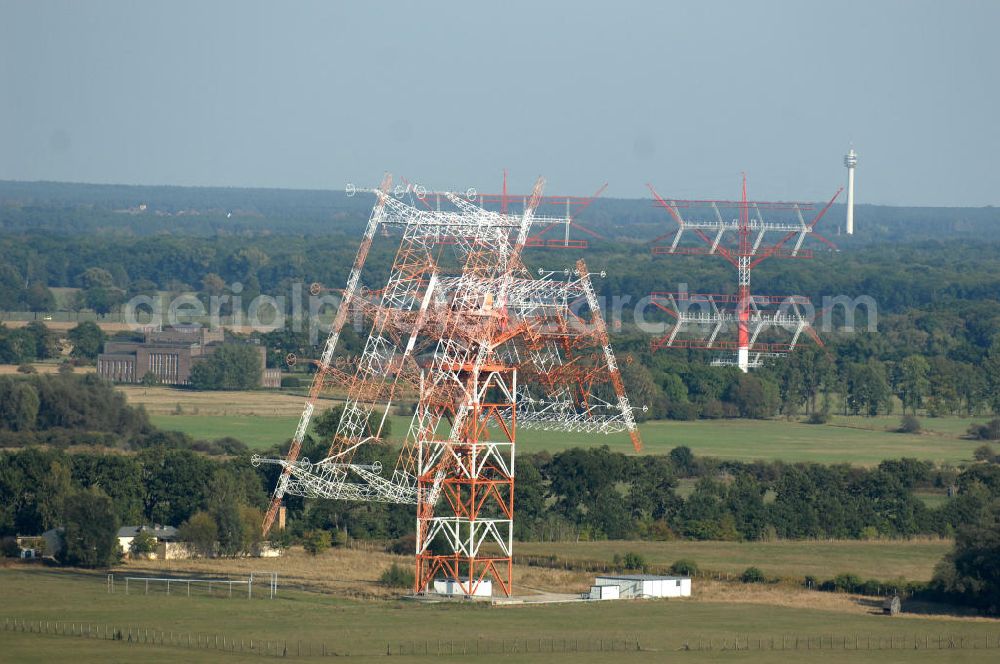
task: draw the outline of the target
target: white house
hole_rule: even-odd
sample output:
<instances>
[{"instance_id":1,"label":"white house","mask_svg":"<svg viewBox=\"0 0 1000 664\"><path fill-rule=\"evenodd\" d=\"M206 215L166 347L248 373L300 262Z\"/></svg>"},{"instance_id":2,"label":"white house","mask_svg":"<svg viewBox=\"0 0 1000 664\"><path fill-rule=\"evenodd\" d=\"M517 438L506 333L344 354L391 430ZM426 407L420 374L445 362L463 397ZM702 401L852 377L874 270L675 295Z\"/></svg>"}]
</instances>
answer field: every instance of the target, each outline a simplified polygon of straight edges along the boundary
<instances>
[{"instance_id":1,"label":"white house","mask_svg":"<svg viewBox=\"0 0 1000 664\"><path fill-rule=\"evenodd\" d=\"M129 554L132 542L139 532L146 532L153 536L157 543L164 542L172 542L177 540L178 532L176 528L171 526L161 526L157 525L151 526L139 525L141 526L125 526L120 528L117 533L119 545L123 554Z\"/></svg>"},{"instance_id":2,"label":"white house","mask_svg":"<svg viewBox=\"0 0 1000 664\"><path fill-rule=\"evenodd\" d=\"M651 598L674 597L691 597L691 577L647 575L606 575L596 577L594 586L618 586L618 595L622 598ZM600 597L595 597L592 586L591 599L612 599L603 594L607 591L601 590Z\"/></svg>"}]
</instances>

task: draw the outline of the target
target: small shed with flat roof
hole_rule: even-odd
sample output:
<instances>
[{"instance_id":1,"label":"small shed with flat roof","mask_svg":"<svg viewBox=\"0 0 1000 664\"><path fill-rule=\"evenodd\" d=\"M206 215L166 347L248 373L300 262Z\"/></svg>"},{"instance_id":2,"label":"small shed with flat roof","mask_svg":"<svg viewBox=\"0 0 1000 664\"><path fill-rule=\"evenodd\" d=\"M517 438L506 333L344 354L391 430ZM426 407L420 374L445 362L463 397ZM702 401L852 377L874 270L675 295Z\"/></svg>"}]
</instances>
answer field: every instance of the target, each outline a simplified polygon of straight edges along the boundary
<instances>
[{"instance_id":1,"label":"small shed with flat roof","mask_svg":"<svg viewBox=\"0 0 1000 664\"><path fill-rule=\"evenodd\" d=\"M604 575L596 577L594 586L619 586L618 594L620 598L651 598L674 597L691 597L691 578L679 576L664 576L644 574L638 575Z\"/></svg>"}]
</instances>

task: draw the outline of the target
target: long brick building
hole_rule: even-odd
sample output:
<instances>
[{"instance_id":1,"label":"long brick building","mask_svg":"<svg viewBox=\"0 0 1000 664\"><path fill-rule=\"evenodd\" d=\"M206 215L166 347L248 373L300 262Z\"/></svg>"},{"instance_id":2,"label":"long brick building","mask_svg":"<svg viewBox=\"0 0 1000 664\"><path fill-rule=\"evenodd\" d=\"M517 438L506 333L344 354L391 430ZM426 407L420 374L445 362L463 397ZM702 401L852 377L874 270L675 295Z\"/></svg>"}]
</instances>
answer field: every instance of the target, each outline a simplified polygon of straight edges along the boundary
<instances>
[{"instance_id":1,"label":"long brick building","mask_svg":"<svg viewBox=\"0 0 1000 664\"><path fill-rule=\"evenodd\" d=\"M192 366L210 355L225 341L222 330L213 331L203 327L189 329L178 329L146 332L143 341L107 341L97 360L97 373L110 380L121 383L141 383L147 374L154 374L160 383L171 385L185 385L189 383ZM262 346L253 346L258 350L261 364L261 387L280 387L280 370L266 368L266 348Z\"/></svg>"}]
</instances>

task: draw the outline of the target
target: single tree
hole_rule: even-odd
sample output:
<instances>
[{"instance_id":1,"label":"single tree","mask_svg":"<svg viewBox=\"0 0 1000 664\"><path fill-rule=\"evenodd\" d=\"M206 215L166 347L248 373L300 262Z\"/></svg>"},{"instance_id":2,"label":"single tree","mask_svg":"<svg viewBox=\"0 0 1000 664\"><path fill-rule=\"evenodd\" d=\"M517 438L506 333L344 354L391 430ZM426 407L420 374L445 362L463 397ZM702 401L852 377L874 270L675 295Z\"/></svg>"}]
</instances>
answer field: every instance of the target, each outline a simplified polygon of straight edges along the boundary
<instances>
[{"instance_id":1,"label":"single tree","mask_svg":"<svg viewBox=\"0 0 1000 664\"><path fill-rule=\"evenodd\" d=\"M64 524L64 547L60 554L62 561L68 564L83 567L108 567L117 557L118 544L116 536L117 528L112 501L101 489L93 487L85 490L79 490L67 496L63 512Z\"/></svg>"},{"instance_id":2,"label":"single tree","mask_svg":"<svg viewBox=\"0 0 1000 664\"><path fill-rule=\"evenodd\" d=\"M214 554L219 534L219 529L213 517L206 512L201 511L194 514L180 526L178 536L181 541L187 543L200 555L208 557Z\"/></svg>"},{"instance_id":3,"label":"single tree","mask_svg":"<svg viewBox=\"0 0 1000 664\"><path fill-rule=\"evenodd\" d=\"M129 553L135 556L156 552L157 540L148 530L140 529L131 542L129 548Z\"/></svg>"},{"instance_id":4,"label":"single tree","mask_svg":"<svg viewBox=\"0 0 1000 664\"><path fill-rule=\"evenodd\" d=\"M71 353L72 357L91 360L95 360L100 352L106 338L104 333L96 323L89 321L83 321L69 331L67 336L73 346Z\"/></svg>"}]
</instances>

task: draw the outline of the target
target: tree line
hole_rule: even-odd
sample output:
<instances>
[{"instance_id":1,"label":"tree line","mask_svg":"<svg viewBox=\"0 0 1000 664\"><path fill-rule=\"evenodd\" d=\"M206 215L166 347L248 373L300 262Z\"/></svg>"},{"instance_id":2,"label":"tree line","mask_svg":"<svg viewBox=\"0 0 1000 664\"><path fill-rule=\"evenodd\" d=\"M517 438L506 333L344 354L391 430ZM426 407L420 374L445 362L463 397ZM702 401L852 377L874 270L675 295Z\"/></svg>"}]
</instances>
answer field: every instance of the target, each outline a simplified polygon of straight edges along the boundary
<instances>
[{"instance_id":1,"label":"tree line","mask_svg":"<svg viewBox=\"0 0 1000 664\"><path fill-rule=\"evenodd\" d=\"M94 374L59 373L47 375L0 376L0 447L15 448L43 445L61 449L76 447L115 448L126 451L137 451L157 447L174 450L190 450L214 456L228 456L246 454L249 448L242 441L229 437L212 440L197 440L181 432L159 430L151 424L144 408L129 406L125 397L107 381Z\"/></svg>"},{"instance_id":2,"label":"tree line","mask_svg":"<svg viewBox=\"0 0 1000 664\"><path fill-rule=\"evenodd\" d=\"M755 541L778 539L903 538L920 535L955 536L956 548L936 570L935 592L991 612L997 609L990 590L999 587L991 569L997 550L997 519L1000 514L1000 464L981 462L959 469L911 459L886 460L876 468L779 462L736 462L696 456L682 446L665 455L629 456L598 447L520 456L515 491L515 535L519 540L672 539ZM280 468L271 464L252 469L247 453L221 459L160 445L132 454L67 454L59 450L33 447L0 455L0 537L41 532L62 526L67 546L64 561L80 565L106 566L115 554L113 533L119 526L155 523L181 526L182 536L201 550L232 554L248 550L258 541L260 517ZM412 551L414 520L411 506L305 499L287 496L288 529L272 536L282 546L298 541L314 551L350 538L395 540L392 550ZM389 468L399 450L389 445L369 445L359 450L358 462L380 461ZM927 507L915 493L916 489L952 490L955 496L938 508ZM321 459L326 444L310 435L302 453ZM682 478L695 484L686 496L677 491ZM321 426L332 427L337 417L320 418Z\"/></svg>"},{"instance_id":3,"label":"tree line","mask_svg":"<svg viewBox=\"0 0 1000 664\"><path fill-rule=\"evenodd\" d=\"M1000 325L1000 282L996 246L988 243L929 242L854 248L838 254L820 254L814 262L786 261L763 265L759 282L776 292L797 292L817 301L825 294L867 295L878 304L877 332L864 330L874 313L859 307L855 332L823 332L826 347L819 351L803 340L797 352L742 380L723 368L705 366L714 354L695 350L649 352L650 333L640 332L629 318L630 306L653 291L671 287L669 275L679 274L691 290L731 292L733 271L719 262L683 257L650 257L647 246L636 242L604 242L590 248L587 258L593 267L608 267L609 277L598 282L608 316L615 297L627 297L624 319L613 340L618 351L637 360L625 373L635 401L648 406L651 418L765 417L822 411L866 415L892 413L900 402L904 411L924 410L928 415L976 415L1000 409L1000 344L995 337ZM344 283L357 238L340 235L316 238L281 235L267 238L121 237L86 238L50 236L0 237L0 281L9 285L1 290L22 303L31 284L78 286L77 306L112 311L132 295L194 292L210 310L211 299L229 296L220 313L232 313L235 296L244 310L260 292L293 297L293 285L317 281L332 287ZM285 329L258 335L269 347L268 366L285 368L286 355L308 360L319 352L305 333ZM0 361L15 362L45 357L43 344L25 330L0 330ZM370 280L387 269L392 253L391 243L379 243L369 256ZM361 342L350 329L339 347L342 356L358 352ZM847 313L837 306L829 315L836 329ZM308 311L307 288L299 291L304 311ZM89 349L97 336L90 331L82 341Z\"/></svg>"},{"instance_id":4,"label":"tree line","mask_svg":"<svg viewBox=\"0 0 1000 664\"><path fill-rule=\"evenodd\" d=\"M41 533L52 528L62 528L66 546L62 559L72 565L105 566L117 557L117 529L124 525L160 524L177 525L194 545L205 550L207 540L219 543L221 553L230 555L248 550L259 538L259 527L267 495L260 475L250 467L248 456L216 461L192 450L155 447L133 455L99 454L68 454L56 449L27 448L19 452L0 452L0 537Z\"/></svg>"}]
</instances>

